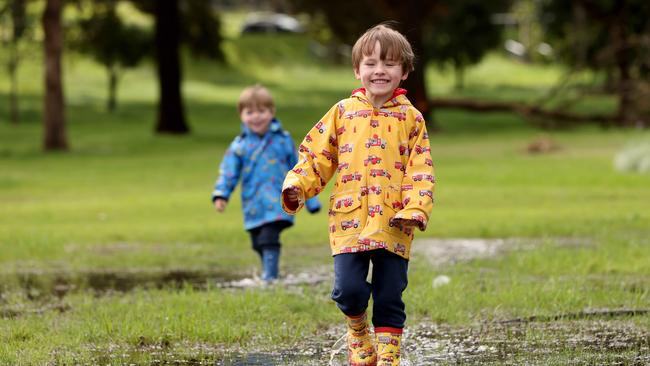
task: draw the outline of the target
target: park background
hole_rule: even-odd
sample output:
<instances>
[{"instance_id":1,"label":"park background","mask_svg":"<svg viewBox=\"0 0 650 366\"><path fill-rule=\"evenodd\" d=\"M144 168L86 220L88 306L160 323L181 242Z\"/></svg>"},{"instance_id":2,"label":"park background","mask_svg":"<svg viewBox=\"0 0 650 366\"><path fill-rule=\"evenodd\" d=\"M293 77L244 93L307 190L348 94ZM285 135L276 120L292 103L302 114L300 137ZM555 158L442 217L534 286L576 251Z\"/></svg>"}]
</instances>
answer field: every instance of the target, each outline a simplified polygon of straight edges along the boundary
<instances>
[{"instance_id":1,"label":"park background","mask_svg":"<svg viewBox=\"0 0 650 366\"><path fill-rule=\"evenodd\" d=\"M279 1L114 1L0 0L0 112L0 365L117 364L321 365L343 359L333 345L344 332L341 315L329 297L332 263L327 242L327 213L298 215L296 226L283 233L282 281L270 287L257 284L258 260L243 229L238 191L223 216L215 213L209 198L223 153L240 128L235 102L243 87L260 82L272 90L283 125L298 142L329 107L358 87L349 63L350 44L364 29L383 20L396 20L419 54L418 68L408 79L409 96L427 116L437 180L436 205L426 232L417 234L406 297L408 319L404 362L412 365L451 364L637 365L650 363L650 142L649 125L650 5L642 1L400 1ZM329 188L319 197L326 206Z\"/></svg>"}]
</instances>

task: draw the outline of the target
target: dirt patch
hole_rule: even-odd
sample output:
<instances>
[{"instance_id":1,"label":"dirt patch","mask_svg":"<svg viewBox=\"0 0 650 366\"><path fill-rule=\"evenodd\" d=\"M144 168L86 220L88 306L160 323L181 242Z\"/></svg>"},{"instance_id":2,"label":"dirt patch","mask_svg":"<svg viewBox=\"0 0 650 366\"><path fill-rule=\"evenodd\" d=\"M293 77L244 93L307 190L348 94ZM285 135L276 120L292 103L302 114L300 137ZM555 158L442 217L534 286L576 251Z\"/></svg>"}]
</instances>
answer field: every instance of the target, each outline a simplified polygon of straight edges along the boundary
<instances>
[{"instance_id":1,"label":"dirt patch","mask_svg":"<svg viewBox=\"0 0 650 366\"><path fill-rule=\"evenodd\" d=\"M634 324L630 317L621 320L599 321L570 321L549 323L509 324L488 323L470 327L455 327L426 323L407 328L404 337L402 366L443 365L541 365L549 364L568 365L646 365L650 363L650 332ZM92 351L100 357L91 361L101 361L105 359L118 360L125 364L137 358L137 353L149 355L155 360L151 365L176 364L234 366L274 365L293 366L347 366L344 340L341 336L346 331L341 327L333 327L318 336L299 344L294 344L280 350L248 349L244 352L235 349L225 350L218 345L183 343L142 344L133 346L115 346L108 350L96 348Z\"/></svg>"},{"instance_id":2,"label":"dirt patch","mask_svg":"<svg viewBox=\"0 0 650 366\"><path fill-rule=\"evenodd\" d=\"M412 248L413 257L416 258L420 257L425 259L434 266L439 266L452 265L456 263L469 261L475 259L494 257L515 250L529 250L545 243L550 243L565 247L574 246L581 247L591 244L587 239L577 238L552 238L544 240L537 239L515 238L504 239L466 238L452 238L450 239L419 239L414 242Z\"/></svg>"}]
</instances>

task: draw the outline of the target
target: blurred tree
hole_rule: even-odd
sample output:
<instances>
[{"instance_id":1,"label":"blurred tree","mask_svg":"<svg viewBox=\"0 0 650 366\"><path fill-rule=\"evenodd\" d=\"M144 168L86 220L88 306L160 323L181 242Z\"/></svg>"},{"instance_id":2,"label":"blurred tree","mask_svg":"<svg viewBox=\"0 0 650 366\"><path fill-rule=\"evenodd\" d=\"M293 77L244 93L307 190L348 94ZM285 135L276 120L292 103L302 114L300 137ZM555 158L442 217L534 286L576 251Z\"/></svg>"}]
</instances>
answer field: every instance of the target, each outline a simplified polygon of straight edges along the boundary
<instances>
[{"instance_id":1,"label":"blurred tree","mask_svg":"<svg viewBox=\"0 0 650 366\"><path fill-rule=\"evenodd\" d=\"M223 38L220 32L221 26L221 22L220 18L214 11L210 1L185 0L181 5L182 16L181 19L181 41L188 46L194 56L203 57L221 62L225 60L221 45Z\"/></svg>"},{"instance_id":2,"label":"blurred tree","mask_svg":"<svg viewBox=\"0 0 650 366\"><path fill-rule=\"evenodd\" d=\"M476 0L434 0L430 1L410 0L397 1L393 0L363 0L350 2L346 0L331 0L324 2L317 2L306 0L290 0L297 11L304 11L313 15L324 14L328 24L334 34L342 41L351 45L363 31L376 24L388 20L396 21L397 27L409 40L418 58L414 70L404 83L404 87L409 90L409 96L417 108L426 116L432 128L432 107L428 98L424 71L428 63L432 59L441 64L452 62L458 71L459 81L465 67L479 61L486 51L496 46L500 38L500 28L493 26L490 22L492 13L507 10L510 0L497 0L489 3Z\"/></svg>"},{"instance_id":3,"label":"blurred tree","mask_svg":"<svg viewBox=\"0 0 650 366\"><path fill-rule=\"evenodd\" d=\"M63 42L63 30L61 24L61 15L63 4L63 0L47 0L42 20L44 35L45 91L43 116L45 133L44 140L44 148L46 151L57 150L68 150L68 145L65 124L65 119L64 112L65 108L63 90L61 61Z\"/></svg>"},{"instance_id":4,"label":"blurred tree","mask_svg":"<svg viewBox=\"0 0 650 366\"><path fill-rule=\"evenodd\" d=\"M72 45L84 53L90 54L95 60L106 67L109 83L107 109L112 112L116 107L116 93L120 70L137 66L144 57L150 53L153 38L147 30L141 27L125 24L118 16L116 10L117 0L100 0L89 3L92 7L90 16L79 20L79 25L82 30L76 40Z\"/></svg>"},{"instance_id":5,"label":"blurred tree","mask_svg":"<svg viewBox=\"0 0 650 366\"><path fill-rule=\"evenodd\" d=\"M156 132L161 133L185 134L190 130L185 120L184 108L181 90L182 71L179 54L181 41L186 42L194 54L217 60L223 60L223 54L220 48L221 38L219 31L220 27L220 20L212 8L209 0L167 0L163 1L147 0L132 0L140 10L155 15L155 50L160 88Z\"/></svg>"},{"instance_id":6,"label":"blurred tree","mask_svg":"<svg viewBox=\"0 0 650 366\"><path fill-rule=\"evenodd\" d=\"M614 84L619 101L616 120L620 126L649 126L650 121L642 117L647 102L638 103L637 100L648 100L638 95L646 91L650 72L650 3L646 0L577 0L569 2L560 0L544 0L543 5L543 18L545 27L552 40L561 59L574 68L586 68L607 73L610 84Z\"/></svg>"},{"instance_id":7,"label":"blurred tree","mask_svg":"<svg viewBox=\"0 0 650 366\"><path fill-rule=\"evenodd\" d=\"M10 121L13 123L18 123L19 119L18 92L18 84L17 73L20 61L20 57L19 44L26 34L28 30L28 26L31 20L26 11L26 0L9 0L0 6L0 20L3 30L0 34L5 33L10 33L7 37L0 36L2 43L6 45L8 57L7 62L7 68L9 75L10 84L9 101ZM8 23L8 27L4 26Z\"/></svg>"},{"instance_id":8,"label":"blurred tree","mask_svg":"<svg viewBox=\"0 0 650 366\"><path fill-rule=\"evenodd\" d=\"M464 72L467 67L478 63L488 51L499 46L502 40L501 33L502 28L491 21L493 13L504 12L509 8L509 0L495 0L488 2L480 0L459 0L446 2L436 20L428 24L424 33L426 49L430 59L442 67L451 64L455 72L455 87L459 90L463 88L464 82Z\"/></svg>"},{"instance_id":9,"label":"blurred tree","mask_svg":"<svg viewBox=\"0 0 650 366\"><path fill-rule=\"evenodd\" d=\"M297 10L306 12L314 16L324 14L328 25L339 40L347 44L353 44L362 33L371 27L383 21L392 20L397 29L407 37L418 58L415 64L415 68L404 82L402 86L409 91L409 97L417 108L427 117L427 121L431 125L431 109L428 102L424 74L424 68L427 63L427 54L424 50L423 40L423 23L434 13L440 1L423 2L418 0L403 0L397 7L392 0L362 0L358 1L336 0L331 0L324 2L317 2L306 0L290 0Z\"/></svg>"}]
</instances>

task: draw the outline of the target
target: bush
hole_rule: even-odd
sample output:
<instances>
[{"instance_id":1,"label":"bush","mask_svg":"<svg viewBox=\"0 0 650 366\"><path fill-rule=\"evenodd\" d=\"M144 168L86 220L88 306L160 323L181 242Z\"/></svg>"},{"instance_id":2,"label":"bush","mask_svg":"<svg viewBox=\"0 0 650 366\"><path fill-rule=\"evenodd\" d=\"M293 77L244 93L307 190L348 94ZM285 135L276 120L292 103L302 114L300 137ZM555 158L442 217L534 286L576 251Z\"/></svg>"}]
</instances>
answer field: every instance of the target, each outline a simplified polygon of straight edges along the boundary
<instances>
[{"instance_id":1,"label":"bush","mask_svg":"<svg viewBox=\"0 0 650 366\"><path fill-rule=\"evenodd\" d=\"M644 173L650 173L650 140L642 141L631 144L619 152L614 159L614 165L617 170L622 171Z\"/></svg>"}]
</instances>

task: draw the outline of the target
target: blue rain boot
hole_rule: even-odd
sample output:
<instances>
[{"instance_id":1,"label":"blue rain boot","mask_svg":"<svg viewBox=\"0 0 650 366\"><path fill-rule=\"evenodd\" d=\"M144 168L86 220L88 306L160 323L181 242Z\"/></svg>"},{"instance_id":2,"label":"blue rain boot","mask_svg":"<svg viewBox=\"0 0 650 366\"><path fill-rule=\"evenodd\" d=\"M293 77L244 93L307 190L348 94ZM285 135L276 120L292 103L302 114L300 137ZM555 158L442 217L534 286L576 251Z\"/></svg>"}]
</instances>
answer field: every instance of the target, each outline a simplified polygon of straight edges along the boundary
<instances>
[{"instance_id":1,"label":"blue rain boot","mask_svg":"<svg viewBox=\"0 0 650 366\"><path fill-rule=\"evenodd\" d=\"M262 280L267 281L272 281L278 279L279 271L279 266L280 248L264 248L262 252L262 264L263 268L262 275Z\"/></svg>"}]
</instances>

